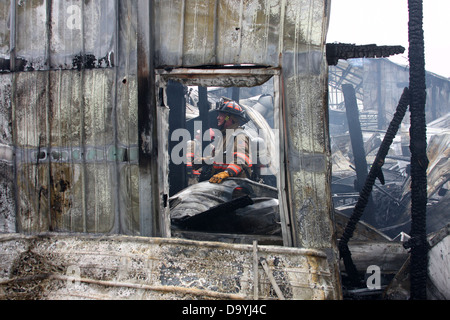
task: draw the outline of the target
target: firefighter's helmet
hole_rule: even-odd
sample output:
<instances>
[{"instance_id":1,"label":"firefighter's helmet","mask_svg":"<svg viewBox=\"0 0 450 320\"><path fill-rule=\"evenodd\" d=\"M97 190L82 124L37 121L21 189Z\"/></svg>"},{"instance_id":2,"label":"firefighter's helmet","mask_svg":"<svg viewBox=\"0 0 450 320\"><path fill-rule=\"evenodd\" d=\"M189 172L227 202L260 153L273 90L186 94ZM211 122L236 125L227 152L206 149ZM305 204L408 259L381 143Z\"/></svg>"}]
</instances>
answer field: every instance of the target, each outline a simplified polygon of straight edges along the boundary
<instances>
[{"instance_id":1,"label":"firefighter's helmet","mask_svg":"<svg viewBox=\"0 0 450 320\"><path fill-rule=\"evenodd\" d=\"M220 104L218 109L216 109L220 112L225 113L236 116L242 120L246 120L245 112L241 106L237 103L234 101L230 100L226 100L221 103Z\"/></svg>"}]
</instances>

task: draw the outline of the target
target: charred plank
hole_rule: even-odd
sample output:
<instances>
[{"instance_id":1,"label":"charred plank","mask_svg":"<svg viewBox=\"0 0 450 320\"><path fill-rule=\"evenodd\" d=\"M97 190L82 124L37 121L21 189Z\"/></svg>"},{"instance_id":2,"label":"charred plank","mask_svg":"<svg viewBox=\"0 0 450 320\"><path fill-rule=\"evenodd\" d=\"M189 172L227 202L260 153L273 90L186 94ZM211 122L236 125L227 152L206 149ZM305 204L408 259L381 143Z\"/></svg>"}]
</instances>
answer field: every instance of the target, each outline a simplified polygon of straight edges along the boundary
<instances>
[{"instance_id":1,"label":"charred plank","mask_svg":"<svg viewBox=\"0 0 450 320\"><path fill-rule=\"evenodd\" d=\"M379 46L375 44L361 45L350 44L342 43L326 43L326 53L327 61L328 65L337 65L339 59L343 59L345 60L353 58L375 58L388 57L392 55L404 53L405 48L401 46Z\"/></svg>"}]
</instances>

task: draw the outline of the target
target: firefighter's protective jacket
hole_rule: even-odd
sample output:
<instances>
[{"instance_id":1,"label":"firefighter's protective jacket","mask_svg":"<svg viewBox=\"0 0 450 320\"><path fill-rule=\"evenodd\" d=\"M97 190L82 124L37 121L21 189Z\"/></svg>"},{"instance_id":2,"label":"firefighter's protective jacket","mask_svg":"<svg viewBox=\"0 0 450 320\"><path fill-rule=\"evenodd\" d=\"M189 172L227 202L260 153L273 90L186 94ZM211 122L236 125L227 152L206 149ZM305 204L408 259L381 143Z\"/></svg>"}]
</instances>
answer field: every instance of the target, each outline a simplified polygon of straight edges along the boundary
<instances>
[{"instance_id":1,"label":"firefighter's protective jacket","mask_svg":"<svg viewBox=\"0 0 450 320\"><path fill-rule=\"evenodd\" d=\"M250 149L250 139L243 128L237 124L222 131L222 143L218 142L215 154L212 175L216 174L220 172L227 171L231 178L232 177L251 178L252 160Z\"/></svg>"}]
</instances>

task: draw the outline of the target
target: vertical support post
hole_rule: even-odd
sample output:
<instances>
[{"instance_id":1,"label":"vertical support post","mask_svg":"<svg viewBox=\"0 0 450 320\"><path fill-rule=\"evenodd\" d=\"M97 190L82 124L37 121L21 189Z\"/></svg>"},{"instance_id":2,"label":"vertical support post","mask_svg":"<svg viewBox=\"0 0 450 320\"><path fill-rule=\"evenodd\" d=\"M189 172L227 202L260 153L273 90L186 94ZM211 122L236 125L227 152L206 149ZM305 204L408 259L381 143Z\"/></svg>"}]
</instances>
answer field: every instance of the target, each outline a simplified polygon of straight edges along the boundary
<instances>
[{"instance_id":1,"label":"vertical support post","mask_svg":"<svg viewBox=\"0 0 450 320\"><path fill-rule=\"evenodd\" d=\"M357 179L357 191L361 190L363 186L367 176L367 163L365 154L362 134L359 117L359 113L357 103L355 92L353 85L349 84L342 84L342 90L344 95L344 99L346 111L349 127L349 131L354 160L356 169Z\"/></svg>"},{"instance_id":2,"label":"vertical support post","mask_svg":"<svg viewBox=\"0 0 450 320\"><path fill-rule=\"evenodd\" d=\"M253 241L253 280L254 278L253 284L254 294L253 298L254 300L258 300L259 296L259 282L258 280L259 276L258 265L259 267L258 252L258 245L257 241Z\"/></svg>"},{"instance_id":3,"label":"vertical support post","mask_svg":"<svg viewBox=\"0 0 450 320\"><path fill-rule=\"evenodd\" d=\"M426 98L425 69L424 42L424 37L422 25L423 21L423 5L422 0L408 0L409 18L408 28L409 42L410 79L410 108L411 116L410 139L411 163L411 197L412 201L411 216L411 230L410 234L411 238L408 245L411 249L411 300L426 299L426 289L428 262L428 245L426 234L427 172L428 163L427 152L425 108Z\"/></svg>"},{"instance_id":4,"label":"vertical support post","mask_svg":"<svg viewBox=\"0 0 450 320\"><path fill-rule=\"evenodd\" d=\"M137 54L138 72L137 76L138 88L138 119L139 141L139 194L140 226L142 236L154 236L152 237L164 236L163 224L162 220L164 219L160 210L161 197L159 192L157 155L158 155L158 140L155 84L154 63L154 37L153 32L154 28L153 5L153 1L145 1L141 0L136 2L137 18Z\"/></svg>"},{"instance_id":5,"label":"vertical support post","mask_svg":"<svg viewBox=\"0 0 450 320\"><path fill-rule=\"evenodd\" d=\"M233 87L232 90L232 100L233 100L239 103L240 97L240 88L238 87Z\"/></svg>"},{"instance_id":6,"label":"vertical support post","mask_svg":"<svg viewBox=\"0 0 450 320\"><path fill-rule=\"evenodd\" d=\"M167 88L167 103L170 108L169 118L170 136L174 130L180 128L185 128L186 124L186 103L184 95L184 87L181 83L174 81L169 81ZM171 161L169 165L170 193L168 194L172 195L187 187L186 170L186 166L180 165L175 165ZM179 142L169 141L169 151Z\"/></svg>"},{"instance_id":7,"label":"vertical support post","mask_svg":"<svg viewBox=\"0 0 450 320\"><path fill-rule=\"evenodd\" d=\"M368 175L367 170L367 162L365 153L361 127L360 125L359 114L354 86L350 84L343 84L342 87L344 98L351 142L357 177L355 189L359 193L363 188ZM366 221L373 224L375 220L373 207L372 196L369 194L369 201L366 210Z\"/></svg>"},{"instance_id":8,"label":"vertical support post","mask_svg":"<svg viewBox=\"0 0 450 320\"><path fill-rule=\"evenodd\" d=\"M204 139L203 140L203 136L205 132L205 131L209 129L208 116L209 107L207 93L207 87L203 87L199 86L198 88L199 98L199 103L198 103L200 119L202 127L201 131L202 141L202 153L209 143L210 142Z\"/></svg>"}]
</instances>

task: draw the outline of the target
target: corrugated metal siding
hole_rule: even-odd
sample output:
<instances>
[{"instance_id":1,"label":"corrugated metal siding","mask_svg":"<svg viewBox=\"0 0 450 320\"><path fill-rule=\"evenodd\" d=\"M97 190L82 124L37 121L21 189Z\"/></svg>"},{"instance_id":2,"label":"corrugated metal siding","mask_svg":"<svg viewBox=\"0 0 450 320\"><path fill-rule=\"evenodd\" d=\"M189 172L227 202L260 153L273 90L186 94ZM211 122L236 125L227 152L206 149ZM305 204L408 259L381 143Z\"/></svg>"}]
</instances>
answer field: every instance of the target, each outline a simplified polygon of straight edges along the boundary
<instances>
[{"instance_id":1,"label":"corrugated metal siding","mask_svg":"<svg viewBox=\"0 0 450 320\"><path fill-rule=\"evenodd\" d=\"M117 229L114 212L118 203L116 200L118 180L123 175L129 175L127 166L137 165L137 136L130 144L130 139L122 140L123 144L116 141L113 115L115 102L114 86L115 72L110 69L86 70L82 73L69 71L32 72L16 73L14 85L13 131L17 135L15 139L19 206L19 230L28 231L41 231L47 225L53 230L64 230L86 232L107 232ZM136 126L132 118L128 124ZM30 220L25 217L39 218Z\"/></svg>"},{"instance_id":2,"label":"corrugated metal siding","mask_svg":"<svg viewBox=\"0 0 450 320\"><path fill-rule=\"evenodd\" d=\"M112 54L115 50L116 19L117 15L116 2L108 0L86 1L78 0L60 1L38 0L30 1L13 1L12 11L16 14L12 17L11 32L15 40L15 51L16 57L26 60L25 70L47 70L51 68L57 68L70 69L79 67L84 57L86 66L105 67L111 64Z\"/></svg>"},{"instance_id":3,"label":"corrugated metal siding","mask_svg":"<svg viewBox=\"0 0 450 320\"><path fill-rule=\"evenodd\" d=\"M215 64L240 64L249 63L270 66L281 66L280 58L286 53L308 51L313 47L317 50L322 50L324 37L324 23L327 23L324 14L327 9L327 1L308 0L294 1L266 0L233 0L227 1L211 0L205 1L189 0L156 1L155 9L156 25L156 66L191 66Z\"/></svg>"},{"instance_id":4,"label":"corrugated metal siding","mask_svg":"<svg viewBox=\"0 0 450 320\"><path fill-rule=\"evenodd\" d=\"M81 232L139 234L138 158L137 116L136 45L135 27L129 16L136 6L130 1L58 1L33 1L2 2L2 22L9 27L2 29L1 58L15 60L15 69L5 64L1 77L2 106L6 107L3 113L5 131L15 139L1 142L11 150L15 148L15 177L8 175L13 181L8 183L17 186L15 201L8 201L16 204L15 224L8 216L8 226L0 231L9 232L14 224L18 232L39 232L47 230ZM118 33L122 35L118 51ZM12 163L8 164L7 170L12 170Z\"/></svg>"}]
</instances>

